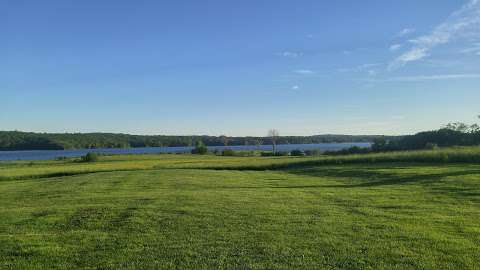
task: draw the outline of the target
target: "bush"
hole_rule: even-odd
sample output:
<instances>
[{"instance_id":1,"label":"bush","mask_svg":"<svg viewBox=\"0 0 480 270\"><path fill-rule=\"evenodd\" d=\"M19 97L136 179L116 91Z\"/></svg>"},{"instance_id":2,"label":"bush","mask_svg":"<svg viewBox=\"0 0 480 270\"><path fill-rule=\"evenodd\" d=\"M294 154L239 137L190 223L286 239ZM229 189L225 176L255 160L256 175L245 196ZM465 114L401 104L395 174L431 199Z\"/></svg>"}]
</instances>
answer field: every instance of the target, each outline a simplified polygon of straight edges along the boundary
<instances>
[{"instance_id":1,"label":"bush","mask_svg":"<svg viewBox=\"0 0 480 270\"><path fill-rule=\"evenodd\" d=\"M334 155L343 155L362 154L367 154L371 152L372 150L369 148L363 148L356 146L354 146L347 149L345 149L334 151L326 151L325 150L324 155L336 156Z\"/></svg>"},{"instance_id":2,"label":"bush","mask_svg":"<svg viewBox=\"0 0 480 270\"><path fill-rule=\"evenodd\" d=\"M249 157L258 156L258 152L256 151L251 150L249 151L235 151L235 156L245 157Z\"/></svg>"},{"instance_id":3,"label":"bush","mask_svg":"<svg viewBox=\"0 0 480 270\"><path fill-rule=\"evenodd\" d=\"M98 161L99 157L97 153L94 153L90 152L86 154L87 155L81 157L82 162L94 162Z\"/></svg>"},{"instance_id":4,"label":"bush","mask_svg":"<svg viewBox=\"0 0 480 270\"><path fill-rule=\"evenodd\" d=\"M304 152L301 150L295 149L297 150L292 150L290 153L291 156L305 156L305 152Z\"/></svg>"},{"instance_id":5,"label":"bush","mask_svg":"<svg viewBox=\"0 0 480 270\"><path fill-rule=\"evenodd\" d=\"M204 146L200 147L197 147L191 150L192 155L193 154L204 155L208 153L208 148Z\"/></svg>"},{"instance_id":6,"label":"bush","mask_svg":"<svg viewBox=\"0 0 480 270\"><path fill-rule=\"evenodd\" d=\"M438 149L438 145L435 143L428 143L425 145L425 149L430 150L434 150Z\"/></svg>"},{"instance_id":7,"label":"bush","mask_svg":"<svg viewBox=\"0 0 480 270\"><path fill-rule=\"evenodd\" d=\"M274 156L274 153L272 152L262 152L259 154L263 157L269 157Z\"/></svg>"},{"instance_id":8,"label":"bush","mask_svg":"<svg viewBox=\"0 0 480 270\"><path fill-rule=\"evenodd\" d=\"M281 156L289 156L290 154L290 152L283 151L279 151L275 153L269 151L267 152L262 152L261 151L260 156L264 157Z\"/></svg>"},{"instance_id":9,"label":"bush","mask_svg":"<svg viewBox=\"0 0 480 270\"><path fill-rule=\"evenodd\" d=\"M191 151L192 154L204 155L208 153L208 148L204 145L202 141L198 141L200 142L197 142L196 147L193 149Z\"/></svg>"},{"instance_id":10,"label":"bush","mask_svg":"<svg viewBox=\"0 0 480 270\"><path fill-rule=\"evenodd\" d=\"M319 156L323 153L319 150L305 150L305 152L304 152L306 156Z\"/></svg>"},{"instance_id":11,"label":"bush","mask_svg":"<svg viewBox=\"0 0 480 270\"><path fill-rule=\"evenodd\" d=\"M224 149L222 152L222 156L235 156L236 154L234 150L230 149Z\"/></svg>"}]
</instances>

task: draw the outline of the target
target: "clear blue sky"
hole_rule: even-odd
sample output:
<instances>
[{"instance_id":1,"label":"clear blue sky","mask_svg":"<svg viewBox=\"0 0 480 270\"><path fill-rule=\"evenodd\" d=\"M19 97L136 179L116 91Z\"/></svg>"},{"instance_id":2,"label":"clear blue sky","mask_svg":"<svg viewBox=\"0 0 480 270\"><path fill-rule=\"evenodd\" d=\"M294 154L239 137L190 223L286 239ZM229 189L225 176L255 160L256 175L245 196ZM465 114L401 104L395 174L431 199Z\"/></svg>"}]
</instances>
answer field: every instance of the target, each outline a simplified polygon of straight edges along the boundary
<instances>
[{"instance_id":1,"label":"clear blue sky","mask_svg":"<svg viewBox=\"0 0 480 270\"><path fill-rule=\"evenodd\" d=\"M118 1L114 0L42 1L4 0L0 2L0 130L16 130L50 132L117 132L143 134L265 135L268 129L276 128L284 135L305 135L331 133L364 134L404 134L437 128L451 121L476 122L475 115L480 114L480 0L397 0L282 1L276 0L216 1Z\"/></svg>"}]
</instances>

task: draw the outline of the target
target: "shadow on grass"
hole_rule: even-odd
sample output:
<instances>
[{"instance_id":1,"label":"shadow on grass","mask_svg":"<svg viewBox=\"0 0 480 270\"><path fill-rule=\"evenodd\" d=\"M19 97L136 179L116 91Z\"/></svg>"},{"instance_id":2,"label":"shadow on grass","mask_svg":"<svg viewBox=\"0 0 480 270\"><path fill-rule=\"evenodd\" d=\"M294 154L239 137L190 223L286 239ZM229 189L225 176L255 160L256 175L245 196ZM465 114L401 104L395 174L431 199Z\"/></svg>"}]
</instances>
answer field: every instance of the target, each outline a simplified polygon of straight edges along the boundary
<instances>
[{"instance_id":1,"label":"shadow on grass","mask_svg":"<svg viewBox=\"0 0 480 270\"><path fill-rule=\"evenodd\" d=\"M151 169L109 169L107 170L103 170L81 171L60 172L48 173L44 173L28 175L12 176L10 177L0 176L0 181L4 181L25 180L42 179L55 178L73 176L93 174L97 173L120 172L138 171L147 170L153 170Z\"/></svg>"},{"instance_id":2,"label":"shadow on grass","mask_svg":"<svg viewBox=\"0 0 480 270\"><path fill-rule=\"evenodd\" d=\"M456 186L454 187L450 186L446 187L444 186L442 187L434 187L432 188L432 192L444 194L448 194L458 196L460 196L474 202L480 203L480 188L473 188L470 186Z\"/></svg>"},{"instance_id":3,"label":"shadow on grass","mask_svg":"<svg viewBox=\"0 0 480 270\"><path fill-rule=\"evenodd\" d=\"M283 170L287 173L301 175L319 177L325 177L346 178L353 183L348 184L331 186L332 187L348 187L352 188L357 187L372 187L394 185L400 185L413 183L422 184L426 184L437 183L448 177L458 177L472 175L480 175L480 169L474 169L459 171L423 174L422 173L404 175L397 173L391 173L380 171L381 167L375 168L368 168L364 169L360 168L356 169L330 168L318 168L306 168L302 170ZM382 169L394 169L399 167L385 167Z\"/></svg>"},{"instance_id":4,"label":"shadow on grass","mask_svg":"<svg viewBox=\"0 0 480 270\"><path fill-rule=\"evenodd\" d=\"M456 167L436 172L421 172L426 165L438 167L446 164L406 163L402 162L375 164L368 164L321 166L306 162L302 163L290 164L286 166L277 166L230 168L212 168L216 170L236 170L243 171L247 170L281 172L294 175L322 178L329 180L333 180L339 184L333 184L322 182L318 184L306 185L284 185L265 187L271 189L310 189L333 188L377 188L393 186L412 185L416 185L424 187L431 193L447 194L453 197L466 199L480 202L480 167ZM472 180L465 181L462 177L466 178L473 176L478 176L478 181ZM254 189L260 187L230 187L233 189ZM449 177L453 177L452 181L445 181ZM280 182L280 178L274 178ZM418 166L418 170L414 169Z\"/></svg>"}]
</instances>

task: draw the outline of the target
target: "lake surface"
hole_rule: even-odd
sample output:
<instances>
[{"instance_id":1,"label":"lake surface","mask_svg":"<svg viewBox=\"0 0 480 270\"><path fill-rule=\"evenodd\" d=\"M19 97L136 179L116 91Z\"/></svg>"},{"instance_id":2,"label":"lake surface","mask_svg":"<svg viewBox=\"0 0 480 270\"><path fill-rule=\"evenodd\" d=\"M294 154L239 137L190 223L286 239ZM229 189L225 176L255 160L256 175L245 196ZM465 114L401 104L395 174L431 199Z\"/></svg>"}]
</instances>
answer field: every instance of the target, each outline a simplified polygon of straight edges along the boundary
<instances>
[{"instance_id":1,"label":"lake surface","mask_svg":"<svg viewBox=\"0 0 480 270\"><path fill-rule=\"evenodd\" d=\"M123 149L119 148L101 149L89 149L67 150L43 150L21 151L0 151L0 161L23 160L49 160L61 157L79 157L84 155L89 152L93 152L111 155L126 154L145 154L168 153L189 153L194 147L147 147L145 148L129 148ZM277 151L289 151L297 149L302 150L310 150L333 151L349 148L353 146L366 147L370 147L372 143L324 143L320 144L295 144L277 145ZM211 152L216 149L220 151L226 148L236 150L249 150L272 151L272 145L261 145L257 146L253 145L251 146L216 146L208 147Z\"/></svg>"}]
</instances>

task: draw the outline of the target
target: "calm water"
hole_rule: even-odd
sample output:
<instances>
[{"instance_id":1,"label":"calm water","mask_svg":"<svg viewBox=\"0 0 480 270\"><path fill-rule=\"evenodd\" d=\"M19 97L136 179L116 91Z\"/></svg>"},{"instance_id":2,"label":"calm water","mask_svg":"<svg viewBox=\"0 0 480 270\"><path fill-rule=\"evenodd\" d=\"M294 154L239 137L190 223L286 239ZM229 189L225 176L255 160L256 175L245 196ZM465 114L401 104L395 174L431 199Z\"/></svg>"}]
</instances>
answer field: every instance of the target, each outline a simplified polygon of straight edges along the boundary
<instances>
[{"instance_id":1,"label":"calm water","mask_svg":"<svg viewBox=\"0 0 480 270\"><path fill-rule=\"evenodd\" d=\"M0 151L0 160L47 160L54 159L58 157L78 157L84 155L89 152L95 152L105 154L144 154L167 153L187 153L191 151L192 147L148 147L144 148L138 148L118 149L114 148L108 149L90 149L68 150L45 150L23 151ZM277 151L289 151L297 149L304 150L319 150L323 151L332 150L339 150L348 148L353 146L366 147L370 147L371 143L326 143L322 144L299 144L277 145ZM272 149L272 147L268 145L261 145L259 146L231 146L225 147L223 146L207 147L212 151L216 149L221 150L227 148L235 150L257 150L268 151Z\"/></svg>"}]
</instances>

